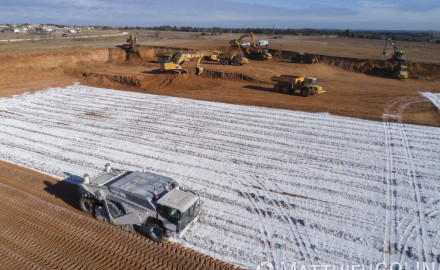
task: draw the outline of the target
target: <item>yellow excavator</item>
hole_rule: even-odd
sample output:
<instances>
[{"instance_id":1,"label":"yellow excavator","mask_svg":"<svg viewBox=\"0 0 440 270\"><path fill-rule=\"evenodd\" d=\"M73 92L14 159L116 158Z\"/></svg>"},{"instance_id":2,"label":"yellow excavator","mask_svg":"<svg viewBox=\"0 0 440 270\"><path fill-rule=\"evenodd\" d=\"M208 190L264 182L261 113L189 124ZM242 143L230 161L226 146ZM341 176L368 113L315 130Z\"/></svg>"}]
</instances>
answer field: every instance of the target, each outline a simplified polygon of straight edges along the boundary
<instances>
[{"instance_id":1,"label":"yellow excavator","mask_svg":"<svg viewBox=\"0 0 440 270\"><path fill-rule=\"evenodd\" d=\"M250 45L254 47L256 46L254 35L252 32L250 34L246 34L242 35L239 39L236 39L230 40L229 45L230 43L231 47L242 47L243 45L243 39L247 37L251 37L252 41L252 43Z\"/></svg>"},{"instance_id":2,"label":"yellow excavator","mask_svg":"<svg viewBox=\"0 0 440 270\"><path fill-rule=\"evenodd\" d=\"M388 51L387 53L387 47L389 43L394 48L394 52L391 59L389 60L405 61L406 59L406 53L402 51L400 51L397 45L392 39L390 36L386 41L385 45L383 49L383 55L389 55Z\"/></svg>"},{"instance_id":3,"label":"yellow excavator","mask_svg":"<svg viewBox=\"0 0 440 270\"><path fill-rule=\"evenodd\" d=\"M129 52L137 52L136 47L141 47L139 46L141 45L137 44L137 40L135 36L131 34L129 38L130 39L127 39L128 44L125 44L121 47L124 47L122 48Z\"/></svg>"},{"instance_id":4,"label":"yellow excavator","mask_svg":"<svg viewBox=\"0 0 440 270\"><path fill-rule=\"evenodd\" d=\"M201 66L201 62L203 58L203 53L199 52L195 52L197 53L183 53L179 54L179 56L170 60L166 59L160 61L160 69L162 72L171 73L177 73L181 74L184 73L188 73L188 71L183 69L182 66L185 62L186 61L194 59L198 59L196 61L195 69L196 67L196 75L200 75L203 71L203 69Z\"/></svg>"}]
</instances>

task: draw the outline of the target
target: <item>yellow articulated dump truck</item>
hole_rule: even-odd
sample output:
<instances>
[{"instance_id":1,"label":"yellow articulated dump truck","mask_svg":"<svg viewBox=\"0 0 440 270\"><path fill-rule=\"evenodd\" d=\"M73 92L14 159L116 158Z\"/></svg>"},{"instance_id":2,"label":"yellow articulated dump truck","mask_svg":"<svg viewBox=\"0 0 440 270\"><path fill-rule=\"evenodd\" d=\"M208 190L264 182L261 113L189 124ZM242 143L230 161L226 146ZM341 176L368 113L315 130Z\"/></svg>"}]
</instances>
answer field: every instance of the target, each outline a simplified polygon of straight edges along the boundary
<instances>
[{"instance_id":1,"label":"yellow articulated dump truck","mask_svg":"<svg viewBox=\"0 0 440 270\"><path fill-rule=\"evenodd\" d=\"M271 80L275 82L274 88L276 91L280 91L284 93L292 93L298 90L302 96L307 97L314 94L320 94L326 92L325 87L322 85L317 83L317 79L313 78L300 76L284 75L277 76L271 76Z\"/></svg>"}]
</instances>

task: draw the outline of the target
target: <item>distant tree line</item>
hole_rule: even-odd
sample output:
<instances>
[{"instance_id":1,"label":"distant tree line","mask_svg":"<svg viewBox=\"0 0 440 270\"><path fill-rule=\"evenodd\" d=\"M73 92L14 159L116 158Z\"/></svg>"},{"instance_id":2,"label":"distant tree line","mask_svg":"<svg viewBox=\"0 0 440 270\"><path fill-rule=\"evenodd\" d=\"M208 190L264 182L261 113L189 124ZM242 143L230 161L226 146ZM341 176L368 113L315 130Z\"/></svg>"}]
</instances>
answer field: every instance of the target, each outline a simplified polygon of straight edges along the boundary
<instances>
[{"instance_id":1,"label":"distant tree line","mask_svg":"<svg viewBox=\"0 0 440 270\"><path fill-rule=\"evenodd\" d=\"M274 35L278 36L283 35L320 36L335 36L351 38L374 39L386 40L390 36L393 40L408 41L420 41L418 42L435 41L440 42L440 36L438 32L430 31L396 31L352 30L348 29L344 30L314 29L309 28L299 29L292 29L288 28L284 29L268 28L227 28L217 27L207 28L186 26L176 27L178 26L163 25L165 26L145 27L125 27L126 30L144 30L167 31L196 32L202 32L203 35L218 35L226 33L236 33L243 34L252 32L255 34Z\"/></svg>"}]
</instances>

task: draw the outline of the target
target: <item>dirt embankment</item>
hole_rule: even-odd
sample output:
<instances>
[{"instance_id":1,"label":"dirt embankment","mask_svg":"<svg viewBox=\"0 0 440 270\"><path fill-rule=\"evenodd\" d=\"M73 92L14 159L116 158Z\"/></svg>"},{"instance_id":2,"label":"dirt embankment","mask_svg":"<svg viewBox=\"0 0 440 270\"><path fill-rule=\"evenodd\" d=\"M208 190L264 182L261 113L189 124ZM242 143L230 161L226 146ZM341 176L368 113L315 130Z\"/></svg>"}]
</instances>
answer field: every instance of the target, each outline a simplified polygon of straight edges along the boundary
<instances>
[{"instance_id":1,"label":"dirt embankment","mask_svg":"<svg viewBox=\"0 0 440 270\"><path fill-rule=\"evenodd\" d=\"M200 51L207 55L211 54L215 49L227 53L233 52L242 54L241 50L228 47L217 48L212 50L202 49L192 49L173 47L153 46L147 47L139 47L137 53L128 53L118 48L109 48L109 62L123 62L133 64L140 64L148 62L158 62L158 55L164 54L168 54L179 51L188 52ZM351 58L323 55L322 54L319 61L345 70L369 75L384 76L393 76L393 71L398 64L397 62L380 60ZM440 64L410 62L406 62L410 71L410 79L426 80L433 81L440 80ZM275 57L285 59L289 59L293 51L269 49L270 53ZM228 78L229 75L224 75L212 74L212 78Z\"/></svg>"},{"instance_id":2,"label":"dirt embankment","mask_svg":"<svg viewBox=\"0 0 440 270\"><path fill-rule=\"evenodd\" d=\"M0 87L5 87L11 85L49 79L55 77L65 76L72 72L69 71L76 69L80 63L89 62L104 62L108 60L108 49L79 49L61 50L46 52L17 52L0 54Z\"/></svg>"},{"instance_id":3,"label":"dirt embankment","mask_svg":"<svg viewBox=\"0 0 440 270\"><path fill-rule=\"evenodd\" d=\"M371 75L384 76L392 76L392 72L398 63L397 62L389 61L366 59L351 58L322 55L320 57L320 61L327 64L349 71ZM415 79L433 81L440 80L440 64L421 63L411 62L406 62L410 71L410 79ZM285 59L290 59L291 51L275 50L270 49L271 54L275 57L279 57Z\"/></svg>"}]
</instances>

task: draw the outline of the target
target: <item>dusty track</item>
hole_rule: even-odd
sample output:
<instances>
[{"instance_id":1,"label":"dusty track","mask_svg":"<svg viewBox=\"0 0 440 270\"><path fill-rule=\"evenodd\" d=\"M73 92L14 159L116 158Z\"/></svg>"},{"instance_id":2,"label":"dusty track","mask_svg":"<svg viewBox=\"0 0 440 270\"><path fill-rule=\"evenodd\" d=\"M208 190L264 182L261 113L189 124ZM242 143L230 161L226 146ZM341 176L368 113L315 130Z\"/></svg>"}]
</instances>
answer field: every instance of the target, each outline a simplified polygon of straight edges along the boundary
<instances>
[{"instance_id":1,"label":"dusty track","mask_svg":"<svg viewBox=\"0 0 440 270\"><path fill-rule=\"evenodd\" d=\"M32 268L41 269L236 269L230 265L172 243L155 244L139 233L129 233L107 224L96 220L78 210L76 186L65 182L60 182L55 179L0 161L0 221L2 229L0 233L0 252L2 259L1 268L18 269L28 269Z\"/></svg>"}]
</instances>

